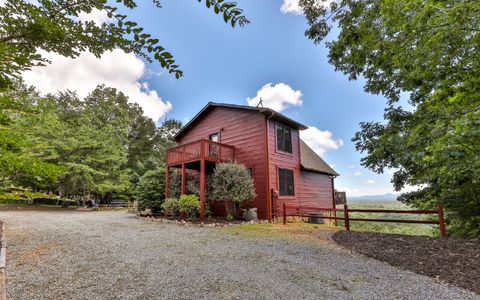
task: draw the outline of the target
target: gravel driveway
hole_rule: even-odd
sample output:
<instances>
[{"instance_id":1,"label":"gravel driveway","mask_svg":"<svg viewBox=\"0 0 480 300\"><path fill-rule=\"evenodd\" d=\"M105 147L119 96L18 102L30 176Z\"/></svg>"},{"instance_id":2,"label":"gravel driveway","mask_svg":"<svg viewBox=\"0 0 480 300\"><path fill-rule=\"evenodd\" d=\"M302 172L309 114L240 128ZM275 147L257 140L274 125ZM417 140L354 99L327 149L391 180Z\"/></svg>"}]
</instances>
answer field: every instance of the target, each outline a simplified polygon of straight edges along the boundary
<instances>
[{"instance_id":1,"label":"gravel driveway","mask_svg":"<svg viewBox=\"0 0 480 300\"><path fill-rule=\"evenodd\" d=\"M272 239L254 239L227 235L216 228L189 227L145 221L123 212L77 212L73 211L45 212L0 212L0 220L6 221L8 246L7 257L7 294L10 299L327 299L331 298L350 299L480 299L478 295L468 291L439 283L430 278L397 269L381 262L350 253L332 245Z\"/></svg>"}]
</instances>

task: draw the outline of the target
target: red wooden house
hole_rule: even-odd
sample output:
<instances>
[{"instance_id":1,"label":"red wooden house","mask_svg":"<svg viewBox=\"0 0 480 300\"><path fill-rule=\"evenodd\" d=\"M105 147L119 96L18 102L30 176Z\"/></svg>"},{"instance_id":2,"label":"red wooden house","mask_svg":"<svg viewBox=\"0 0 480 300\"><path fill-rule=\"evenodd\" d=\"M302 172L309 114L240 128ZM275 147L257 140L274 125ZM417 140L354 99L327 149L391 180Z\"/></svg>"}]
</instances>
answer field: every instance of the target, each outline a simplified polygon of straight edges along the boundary
<instances>
[{"instance_id":1,"label":"red wooden house","mask_svg":"<svg viewBox=\"0 0 480 300\"><path fill-rule=\"evenodd\" d=\"M299 131L307 127L269 108L245 106L210 102L174 136L178 146L167 150L167 175L172 167L182 169L182 194L185 190L185 175L188 169L199 171L200 184L201 218L203 218L205 195L205 175L212 171L217 162L233 162L245 165L251 171L254 181L257 197L247 205L257 208L259 218L270 220L280 212L283 203L290 205L316 207L335 208L334 178L339 175L299 138ZM224 214L224 205L212 206L213 213Z\"/></svg>"}]
</instances>

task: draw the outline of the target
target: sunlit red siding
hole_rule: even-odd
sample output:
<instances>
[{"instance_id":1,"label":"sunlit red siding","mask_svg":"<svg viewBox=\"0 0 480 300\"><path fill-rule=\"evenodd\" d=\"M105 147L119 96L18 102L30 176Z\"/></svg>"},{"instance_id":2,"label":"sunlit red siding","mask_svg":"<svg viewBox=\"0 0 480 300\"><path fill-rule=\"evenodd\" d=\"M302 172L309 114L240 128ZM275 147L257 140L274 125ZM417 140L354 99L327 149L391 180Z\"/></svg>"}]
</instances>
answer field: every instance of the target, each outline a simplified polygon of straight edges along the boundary
<instances>
[{"instance_id":1,"label":"sunlit red siding","mask_svg":"<svg viewBox=\"0 0 480 300\"><path fill-rule=\"evenodd\" d=\"M267 199L265 173L266 166L265 137L265 115L255 111L246 110L224 107L216 107L198 119L177 141L179 144L183 144L195 141L201 139L208 139L209 135L219 132L220 136L219 142L230 145L235 146L235 161L253 169L254 180L257 196L254 201L248 203L248 207L258 207L259 218L267 218ZM223 203L218 203L213 206L214 213L223 215L225 211Z\"/></svg>"},{"instance_id":2,"label":"sunlit red siding","mask_svg":"<svg viewBox=\"0 0 480 300\"><path fill-rule=\"evenodd\" d=\"M317 207L322 208L333 208L333 195L332 193L333 189L332 180L331 176L302 170L300 173L299 191L300 201L301 206Z\"/></svg>"},{"instance_id":3,"label":"sunlit red siding","mask_svg":"<svg viewBox=\"0 0 480 300\"><path fill-rule=\"evenodd\" d=\"M269 167L270 173L270 185L272 189L279 190L278 173L278 168L292 169L294 173L294 188L295 196L280 196L277 200L273 202L273 210L275 213L279 213L283 203L290 205L299 205L299 193L300 171L300 165L299 132L296 128L291 128L292 136L292 153L285 153L277 150L276 135L276 127L277 121L271 119L268 120L269 146L269 157L270 163Z\"/></svg>"}]
</instances>

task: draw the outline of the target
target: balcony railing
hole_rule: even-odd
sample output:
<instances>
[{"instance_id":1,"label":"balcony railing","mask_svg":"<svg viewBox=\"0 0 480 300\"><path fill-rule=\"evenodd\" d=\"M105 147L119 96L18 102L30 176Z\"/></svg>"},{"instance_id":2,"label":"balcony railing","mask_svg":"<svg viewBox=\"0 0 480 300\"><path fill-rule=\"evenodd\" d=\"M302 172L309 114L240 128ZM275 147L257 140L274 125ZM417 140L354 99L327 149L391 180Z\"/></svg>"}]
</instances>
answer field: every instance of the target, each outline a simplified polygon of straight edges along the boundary
<instances>
[{"instance_id":1,"label":"balcony railing","mask_svg":"<svg viewBox=\"0 0 480 300\"><path fill-rule=\"evenodd\" d=\"M234 147L232 146L203 139L197 141L178 146L173 148L167 149L167 155L166 162L168 166L184 163L191 162L203 159L208 161L217 162L234 162Z\"/></svg>"}]
</instances>

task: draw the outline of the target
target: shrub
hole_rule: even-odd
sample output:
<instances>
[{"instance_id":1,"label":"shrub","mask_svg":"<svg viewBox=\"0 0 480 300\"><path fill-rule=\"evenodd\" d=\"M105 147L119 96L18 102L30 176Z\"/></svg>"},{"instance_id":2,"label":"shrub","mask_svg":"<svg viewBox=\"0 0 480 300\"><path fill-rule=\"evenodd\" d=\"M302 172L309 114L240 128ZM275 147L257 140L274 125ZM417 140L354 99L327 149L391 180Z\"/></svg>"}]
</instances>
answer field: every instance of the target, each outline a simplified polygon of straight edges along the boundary
<instances>
[{"instance_id":1,"label":"shrub","mask_svg":"<svg viewBox=\"0 0 480 300\"><path fill-rule=\"evenodd\" d=\"M161 205L163 201L164 197L165 189L165 171L163 168L159 168L159 169L147 171L141 178L138 184L137 189L138 209L141 211L147 209L147 208L152 210L152 212L157 212L161 210Z\"/></svg>"},{"instance_id":2,"label":"shrub","mask_svg":"<svg viewBox=\"0 0 480 300\"><path fill-rule=\"evenodd\" d=\"M168 196L174 198L179 198L181 194L181 173L174 169L170 172L169 179L169 192Z\"/></svg>"},{"instance_id":3,"label":"shrub","mask_svg":"<svg viewBox=\"0 0 480 300\"><path fill-rule=\"evenodd\" d=\"M175 198L167 198L161 206L166 214L169 215L173 217L177 215L179 211L179 200Z\"/></svg>"},{"instance_id":4,"label":"shrub","mask_svg":"<svg viewBox=\"0 0 480 300\"><path fill-rule=\"evenodd\" d=\"M169 177L169 197L178 198L181 196L181 173L177 170L172 170ZM186 194L192 194L199 195L199 184L194 176L187 173L185 180L185 190Z\"/></svg>"},{"instance_id":5,"label":"shrub","mask_svg":"<svg viewBox=\"0 0 480 300\"><path fill-rule=\"evenodd\" d=\"M199 213L200 209L200 205L199 198L195 195L181 195L179 201L179 211L185 213L187 218L191 220L197 217Z\"/></svg>"},{"instance_id":6,"label":"shrub","mask_svg":"<svg viewBox=\"0 0 480 300\"><path fill-rule=\"evenodd\" d=\"M227 221L232 221L236 218L231 214L229 213L226 218Z\"/></svg>"},{"instance_id":7,"label":"shrub","mask_svg":"<svg viewBox=\"0 0 480 300\"><path fill-rule=\"evenodd\" d=\"M230 163L222 163L216 165L214 172L211 179L211 193L210 198L214 201L225 201L227 215L231 214L236 215L237 208L239 208L241 204L247 201L253 200L256 196L253 180L247 169L242 165ZM229 203L233 211L233 214L229 208Z\"/></svg>"}]
</instances>

